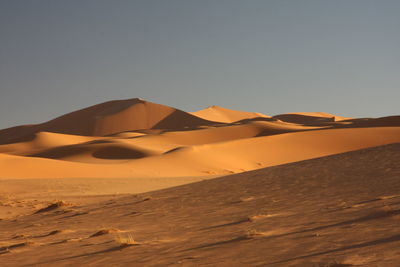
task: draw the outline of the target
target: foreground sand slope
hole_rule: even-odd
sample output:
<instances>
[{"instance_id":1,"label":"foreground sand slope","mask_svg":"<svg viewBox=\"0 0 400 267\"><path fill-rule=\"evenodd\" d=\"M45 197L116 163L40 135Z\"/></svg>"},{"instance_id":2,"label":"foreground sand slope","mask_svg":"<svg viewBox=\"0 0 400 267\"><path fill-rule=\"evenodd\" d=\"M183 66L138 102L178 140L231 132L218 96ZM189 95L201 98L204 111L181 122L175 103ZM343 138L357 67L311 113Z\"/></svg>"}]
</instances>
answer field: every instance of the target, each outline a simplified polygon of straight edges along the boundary
<instances>
[{"instance_id":1,"label":"foreground sand slope","mask_svg":"<svg viewBox=\"0 0 400 267\"><path fill-rule=\"evenodd\" d=\"M33 201L30 213L16 218L0 220L0 262L6 266L200 266L397 266L400 261L398 250L400 239L398 228L400 216L400 186L399 175L400 143L263 169L144 194L121 197L111 196L103 202L83 205L80 198L44 205Z\"/></svg>"}]
</instances>

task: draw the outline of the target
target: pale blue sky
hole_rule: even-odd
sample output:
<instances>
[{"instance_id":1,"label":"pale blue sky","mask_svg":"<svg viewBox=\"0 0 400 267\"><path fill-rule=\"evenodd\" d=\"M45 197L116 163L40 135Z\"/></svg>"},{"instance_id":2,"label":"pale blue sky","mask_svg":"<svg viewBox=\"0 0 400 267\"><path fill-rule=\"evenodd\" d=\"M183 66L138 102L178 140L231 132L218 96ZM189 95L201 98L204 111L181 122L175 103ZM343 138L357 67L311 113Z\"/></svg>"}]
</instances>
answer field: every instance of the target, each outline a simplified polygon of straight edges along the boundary
<instances>
[{"instance_id":1,"label":"pale blue sky","mask_svg":"<svg viewBox=\"0 0 400 267\"><path fill-rule=\"evenodd\" d=\"M109 100L139 97L155 102L172 106L188 111L193 111L211 105L220 105L228 108L260 112L270 115L289 112L322 111L348 116L367 117L399 114L400 82L400 1L390 0L278 0L272 1L262 0L145 0L137 1L67 0L63 1L45 0L0 0L0 129L20 124L42 122L71 111Z\"/></svg>"}]
</instances>

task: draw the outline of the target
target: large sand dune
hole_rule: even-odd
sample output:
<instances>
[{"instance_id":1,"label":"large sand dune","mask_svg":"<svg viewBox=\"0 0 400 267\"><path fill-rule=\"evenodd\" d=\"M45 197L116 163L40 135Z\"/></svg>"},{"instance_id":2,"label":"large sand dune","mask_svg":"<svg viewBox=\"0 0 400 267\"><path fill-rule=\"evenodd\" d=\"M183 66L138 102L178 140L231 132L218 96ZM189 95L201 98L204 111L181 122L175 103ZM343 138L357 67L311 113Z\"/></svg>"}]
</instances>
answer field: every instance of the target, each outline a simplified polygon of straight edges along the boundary
<instances>
[{"instance_id":1,"label":"large sand dune","mask_svg":"<svg viewBox=\"0 0 400 267\"><path fill-rule=\"evenodd\" d=\"M175 129L192 128L197 126L210 124L210 122L180 110L170 107L142 100L138 98L133 99L110 101L73 112L41 124L16 127L0 131L0 138L2 142L13 142L27 139L35 133L43 131L69 134L91 136L100 136L113 134L126 131L130 131L146 129Z\"/></svg>"}]
</instances>

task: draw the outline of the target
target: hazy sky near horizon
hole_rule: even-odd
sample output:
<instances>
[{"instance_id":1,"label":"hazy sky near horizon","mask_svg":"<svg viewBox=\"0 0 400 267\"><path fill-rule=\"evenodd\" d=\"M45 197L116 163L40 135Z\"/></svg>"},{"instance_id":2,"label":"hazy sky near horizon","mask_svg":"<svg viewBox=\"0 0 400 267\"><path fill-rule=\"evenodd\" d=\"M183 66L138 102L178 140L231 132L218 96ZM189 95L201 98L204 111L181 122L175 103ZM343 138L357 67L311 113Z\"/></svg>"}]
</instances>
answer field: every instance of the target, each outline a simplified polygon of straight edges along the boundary
<instances>
[{"instance_id":1,"label":"hazy sky near horizon","mask_svg":"<svg viewBox=\"0 0 400 267\"><path fill-rule=\"evenodd\" d=\"M360 117L394 115L400 114L400 1L394 0L291 0L153 0L129 1L81 0L55 1L49 0L33 1L0 0L0 129L21 124L42 122L72 111L109 100L139 97L191 112L214 104L234 109L262 112L269 115L305 111L322 111L340 115Z\"/></svg>"}]
</instances>

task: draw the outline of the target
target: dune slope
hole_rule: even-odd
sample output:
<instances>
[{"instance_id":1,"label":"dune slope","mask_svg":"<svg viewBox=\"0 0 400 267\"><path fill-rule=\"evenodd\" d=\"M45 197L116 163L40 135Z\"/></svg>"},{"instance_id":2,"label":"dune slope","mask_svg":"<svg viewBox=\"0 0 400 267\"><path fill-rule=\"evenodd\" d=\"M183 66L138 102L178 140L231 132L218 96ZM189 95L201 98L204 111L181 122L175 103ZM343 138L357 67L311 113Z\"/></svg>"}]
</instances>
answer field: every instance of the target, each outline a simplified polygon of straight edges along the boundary
<instances>
[{"instance_id":1,"label":"dune slope","mask_svg":"<svg viewBox=\"0 0 400 267\"><path fill-rule=\"evenodd\" d=\"M0 220L0 260L4 266L85 266L89 265L110 266L285 266L396 266L400 260L398 249L400 242L398 223L400 211L400 189L398 160L400 156L400 144L388 145L258 170L138 195L103 198L99 197L97 202L82 204L83 199L77 198L62 202L32 203L30 212L17 218ZM31 202L21 202L27 206Z\"/></svg>"}]
</instances>

